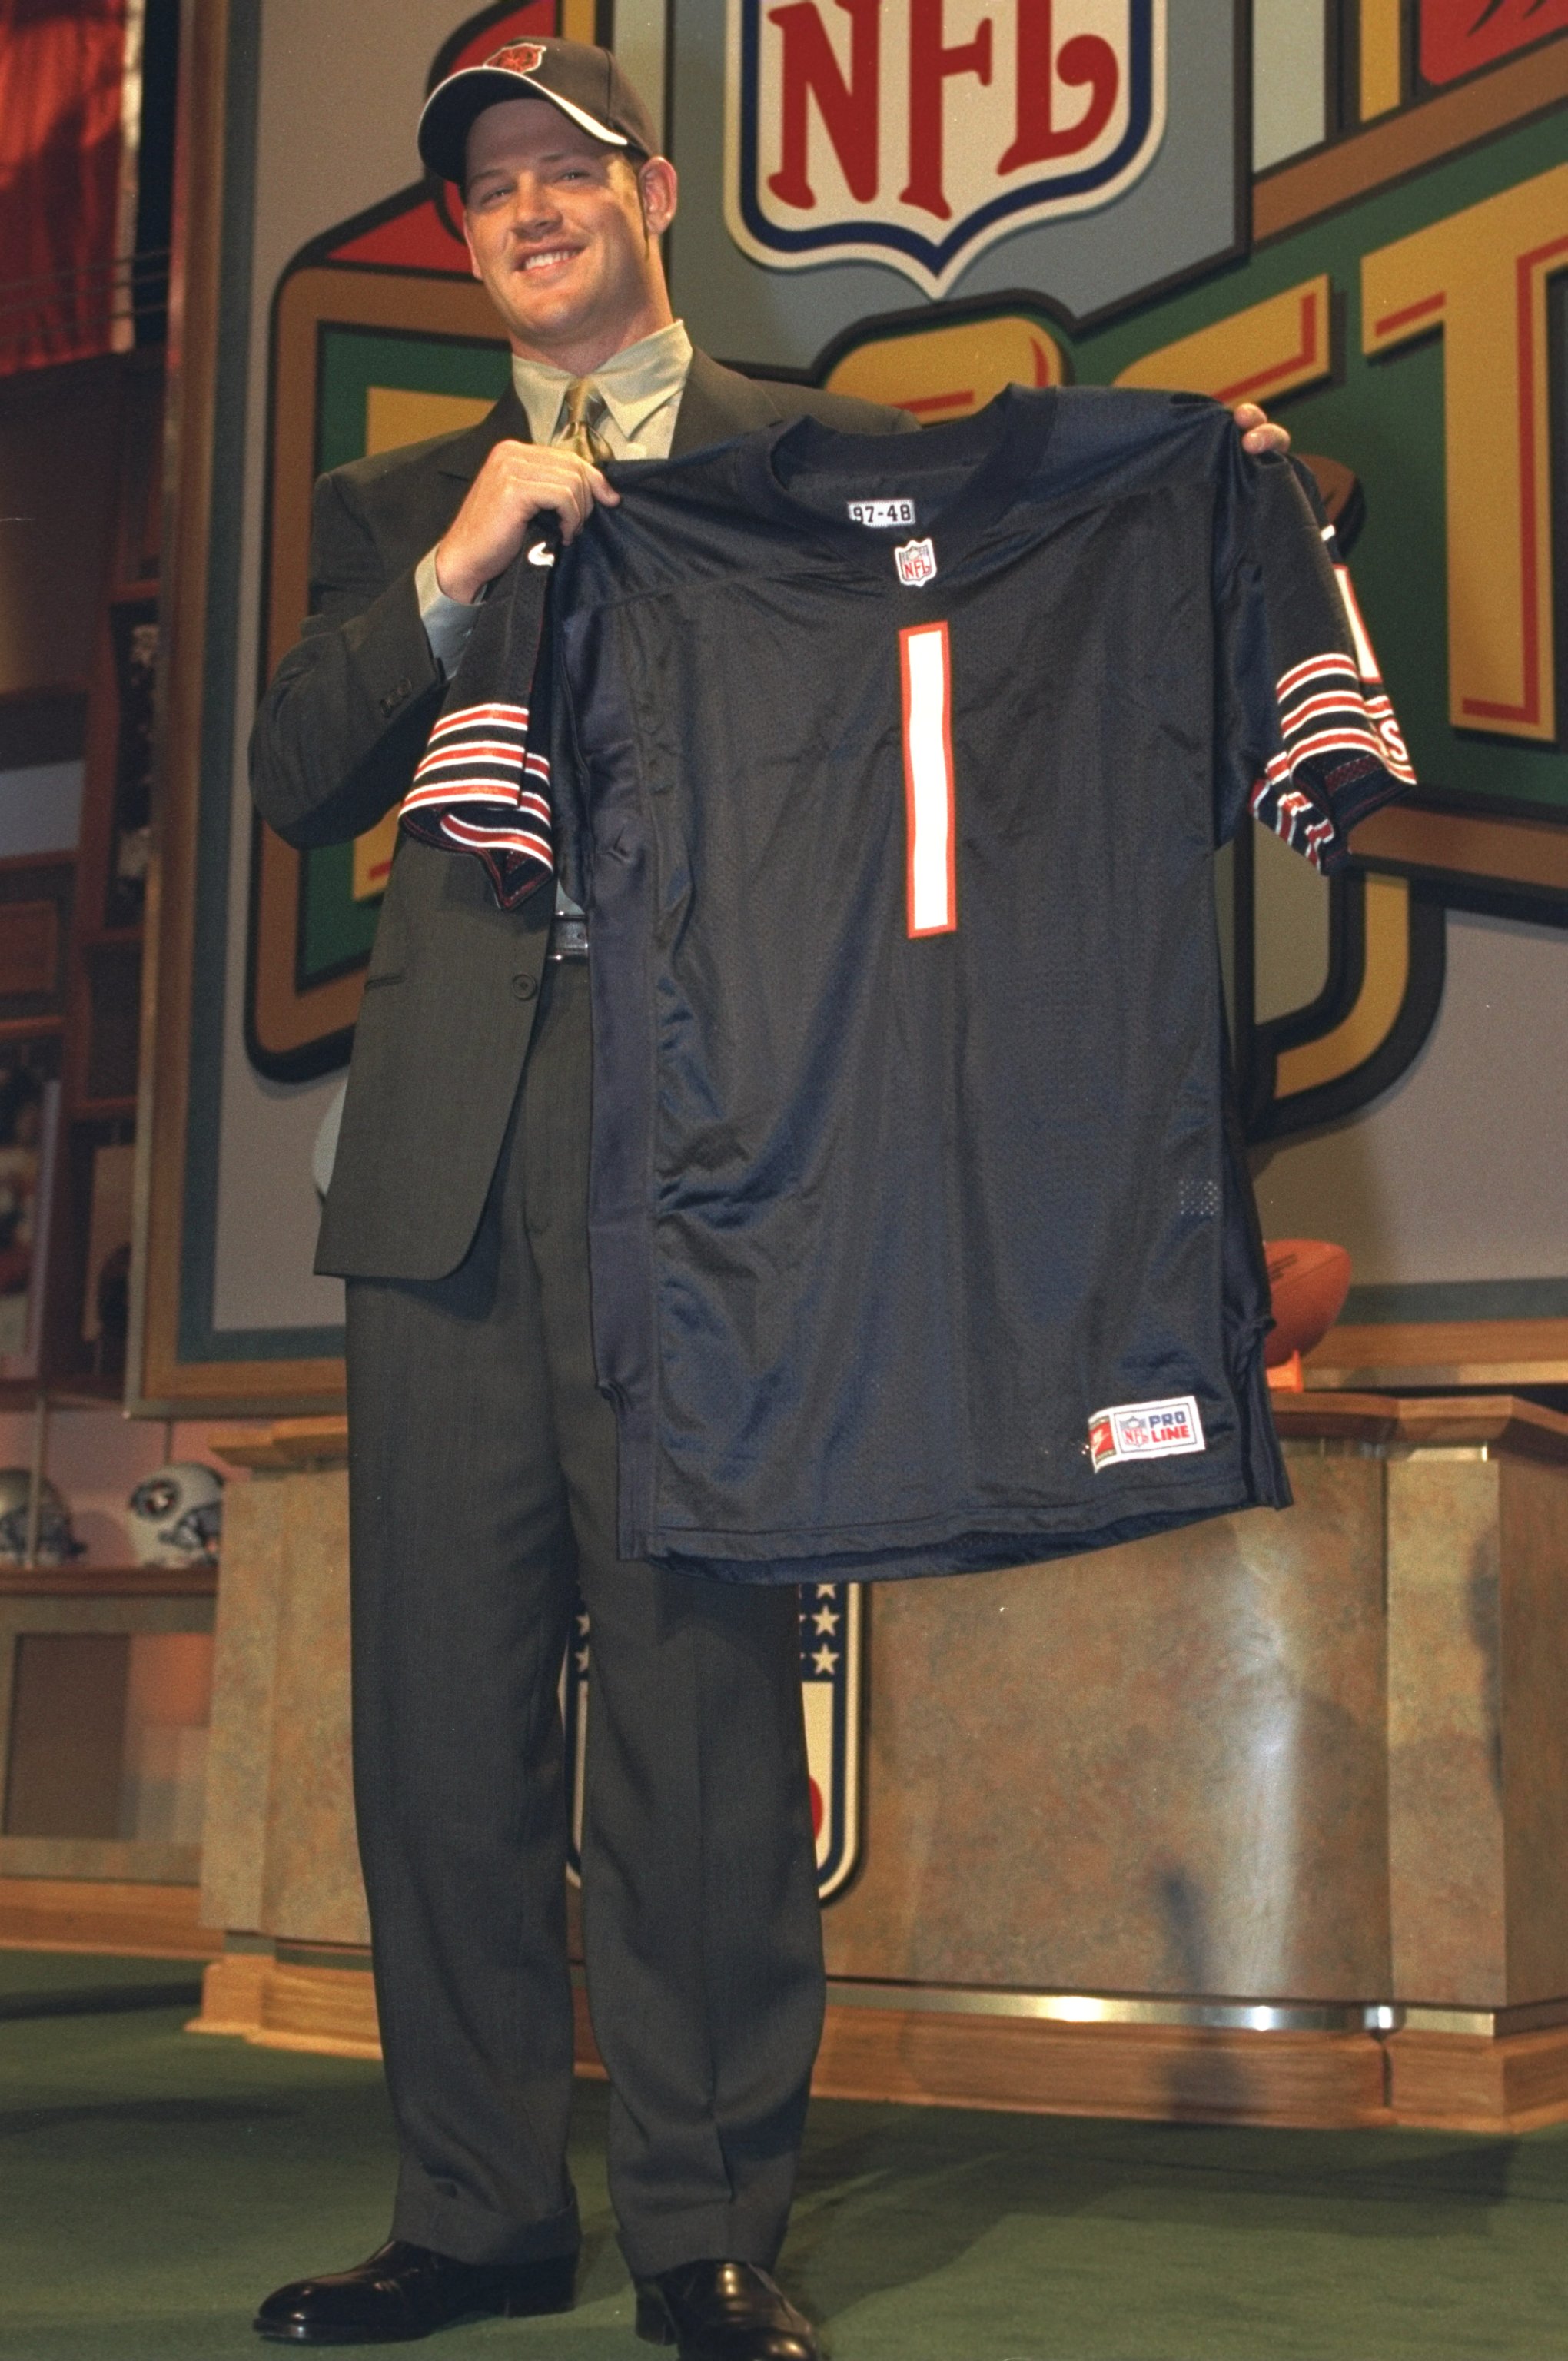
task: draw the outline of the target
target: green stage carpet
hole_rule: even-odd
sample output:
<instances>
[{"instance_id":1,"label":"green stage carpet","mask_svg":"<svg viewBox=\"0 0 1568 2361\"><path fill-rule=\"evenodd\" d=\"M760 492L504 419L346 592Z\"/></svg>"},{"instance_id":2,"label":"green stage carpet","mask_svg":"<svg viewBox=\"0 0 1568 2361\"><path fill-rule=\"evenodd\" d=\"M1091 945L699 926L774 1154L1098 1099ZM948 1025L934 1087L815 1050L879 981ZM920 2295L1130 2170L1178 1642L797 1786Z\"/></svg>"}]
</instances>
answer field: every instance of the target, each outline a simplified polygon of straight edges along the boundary
<instances>
[{"instance_id":1,"label":"green stage carpet","mask_svg":"<svg viewBox=\"0 0 1568 2361\"><path fill-rule=\"evenodd\" d=\"M1568 2356L1568 2129L1513 2141L1427 2134L1318 2134L1176 2128L828 2103L814 2110L794 2232L780 2275L829 2329L835 2361L1299 2361ZM356 2259L384 2236L390 2176L388 2110L374 2068L183 2035L197 1974L177 1963L0 1952L0 2353L6 2361L219 2361L265 2351L247 2328L254 2301L279 2280ZM544 2361L635 2361L630 2296L605 2202L602 2087L582 2085L575 2166L587 2235L579 2308L564 2320L466 2326L433 2342L432 2352Z\"/></svg>"}]
</instances>

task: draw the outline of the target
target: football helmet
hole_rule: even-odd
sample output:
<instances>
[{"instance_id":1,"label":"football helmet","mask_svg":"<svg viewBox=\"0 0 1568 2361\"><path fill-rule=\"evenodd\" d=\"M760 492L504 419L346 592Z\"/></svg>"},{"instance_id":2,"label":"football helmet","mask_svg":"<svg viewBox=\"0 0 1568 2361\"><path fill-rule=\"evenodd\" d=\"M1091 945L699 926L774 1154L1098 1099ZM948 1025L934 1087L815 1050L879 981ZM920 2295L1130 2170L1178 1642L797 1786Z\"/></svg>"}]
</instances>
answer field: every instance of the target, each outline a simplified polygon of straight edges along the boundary
<instances>
[{"instance_id":1,"label":"football helmet","mask_svg":"<svg viewBox=\"0 0 1568 2361\"><path fill-rule=\"evenodd\" d=\"M170 1463L159 1467L138 1484L128 1500L125 1523L136 1564L148 1566L179 1567L215 1563L221 1540L223 1478L215 1470L202 1463Z\"/></svg>"},{"instance_id":2,"label":"football helmet","mask_svg":"<svg viewBox=\"0 0 1568 2361\"><path fill-rule=\"evenodd\" d=\"M26 1467L0 1468L0 1563L18 1566L27 1564L27 1548L31 1476ZM74 1537L66 1503L55 1485L46 1477L41 1481L38 1522L34 1563L40 1565L64 1565L83 1554L87 1545Z\"/></svg>"}]
</instances>

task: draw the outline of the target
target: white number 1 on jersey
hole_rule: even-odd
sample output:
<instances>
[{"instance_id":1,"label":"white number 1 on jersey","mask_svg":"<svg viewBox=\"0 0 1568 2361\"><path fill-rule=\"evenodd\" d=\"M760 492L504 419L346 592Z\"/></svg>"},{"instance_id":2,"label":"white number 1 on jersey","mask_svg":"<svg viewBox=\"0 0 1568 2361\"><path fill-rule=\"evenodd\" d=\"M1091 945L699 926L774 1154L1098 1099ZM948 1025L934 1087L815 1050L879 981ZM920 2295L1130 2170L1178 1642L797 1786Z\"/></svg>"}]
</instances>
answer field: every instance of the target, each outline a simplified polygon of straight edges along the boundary
<instances>
[{"instance_id":1,"label":"white number 1 on jersey","mask_svg":"<svg viewBox=\"0 0 1568 2361\"><path fill-rule=\"evenodd\" d=\"M950 675L948 625L941 620L900 631L907 845L907 932L913 938L956 930L956 829L950 722Z\"/></svg>"}]
</instances>

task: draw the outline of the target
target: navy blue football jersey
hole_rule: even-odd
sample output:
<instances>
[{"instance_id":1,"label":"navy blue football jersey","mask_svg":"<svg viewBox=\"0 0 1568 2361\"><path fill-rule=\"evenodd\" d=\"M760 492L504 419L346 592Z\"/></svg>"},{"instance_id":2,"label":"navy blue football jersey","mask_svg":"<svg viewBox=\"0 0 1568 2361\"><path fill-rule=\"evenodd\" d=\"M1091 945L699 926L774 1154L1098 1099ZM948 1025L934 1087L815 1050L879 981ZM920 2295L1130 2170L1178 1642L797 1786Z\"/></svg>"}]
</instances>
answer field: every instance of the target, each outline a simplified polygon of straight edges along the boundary
<instances>
[{"instance_id":1,"label":"navy blue football jersey","mask_svg":"<svg viewBox=\"0 0 1568 2361\"><path fill-rule=\"evenodd\" d=\"M560 873L590 913L595 1045L590 1253L598 1371L619 1418L621 1552L737 1580L923 1575L1047 1559L1288 1497L1261 1361L1268 1298L1250 1187L1229 1104L1212 857L1251 810L1325 870L1345 859L1347 829L1409 776L1397 729L1321 524L1290 462L1245 457L1227 412L1193 397L1012 390L975 417L910 437L847 436L807 419L676 461L616 468L621 505L598 512L556 568L553 803Z\"/></svg>"}]
</instances>

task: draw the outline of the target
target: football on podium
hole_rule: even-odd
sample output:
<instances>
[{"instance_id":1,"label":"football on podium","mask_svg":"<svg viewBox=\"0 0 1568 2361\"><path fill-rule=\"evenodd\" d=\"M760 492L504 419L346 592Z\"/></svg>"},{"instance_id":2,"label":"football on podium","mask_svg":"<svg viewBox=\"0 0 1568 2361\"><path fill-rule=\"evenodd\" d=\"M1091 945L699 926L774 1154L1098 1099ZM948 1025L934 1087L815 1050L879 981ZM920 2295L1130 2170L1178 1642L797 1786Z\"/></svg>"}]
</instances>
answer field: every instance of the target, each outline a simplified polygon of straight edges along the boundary
<instances>
[{"instance_id":1,"label":"football on podium","mask_svg":"<svg viewBox=\"0 0 1568 2361\"><path fill-rule=\"evenodd\" d=\"M1274 1325L1265 1341L1265 1365L1270 1371L1285 1369L1321 1341L1340 1315L1350 1287L1352 1268L1350 1254L1339 1245L1319 1240L1288 1239L1266 1242L1265 1252Z\"/></svg>"}]
</instances>

